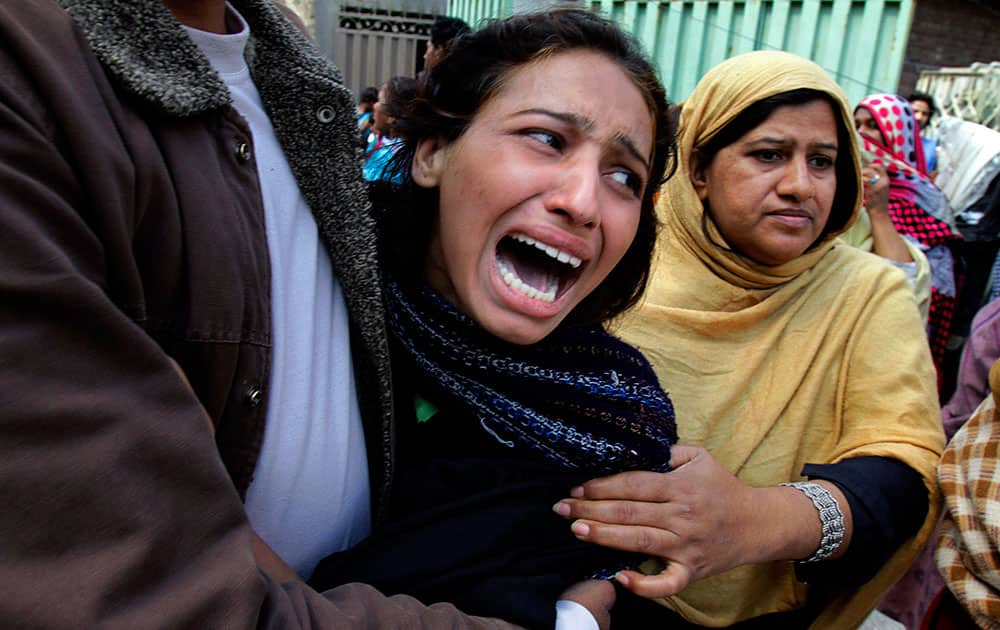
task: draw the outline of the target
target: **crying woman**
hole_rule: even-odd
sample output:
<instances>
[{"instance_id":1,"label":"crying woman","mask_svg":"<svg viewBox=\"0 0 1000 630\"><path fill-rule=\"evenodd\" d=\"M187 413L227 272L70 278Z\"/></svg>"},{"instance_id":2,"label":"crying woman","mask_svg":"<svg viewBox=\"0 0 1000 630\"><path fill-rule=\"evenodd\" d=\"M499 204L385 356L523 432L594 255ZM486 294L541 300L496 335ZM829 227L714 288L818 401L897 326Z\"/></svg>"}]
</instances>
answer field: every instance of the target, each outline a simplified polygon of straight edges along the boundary
<instances>
[{"instance_id":1,"label":"crying woman","mask_svg":"<svg viewBox=\"0 0 1000 630\"><path fill-rule=\"evenodd\" d=\"M320 589L351 580L370 583L388 593L409 593L428 603L445 600L472 614L501 617L528 627L552 627L558 594L579 580L609 576L638 559L576 540L565 521L550 510L571 488L592 477L634 469L666 471L676 433L671 404L642 354L606 332L603 325L639 300L646 284L656 229L653 195L663 181L674 147L665 94L650 65L619 27L586 11L558 11L495 22L456 41L448 56L432 68L409 111L397 120L407 141L395 164L402 183L373 193L381 226L388 327L392 341L397 417L391 500L372 537L359 547L321 562L311 582Z\"/></svg>"}]
</instances>

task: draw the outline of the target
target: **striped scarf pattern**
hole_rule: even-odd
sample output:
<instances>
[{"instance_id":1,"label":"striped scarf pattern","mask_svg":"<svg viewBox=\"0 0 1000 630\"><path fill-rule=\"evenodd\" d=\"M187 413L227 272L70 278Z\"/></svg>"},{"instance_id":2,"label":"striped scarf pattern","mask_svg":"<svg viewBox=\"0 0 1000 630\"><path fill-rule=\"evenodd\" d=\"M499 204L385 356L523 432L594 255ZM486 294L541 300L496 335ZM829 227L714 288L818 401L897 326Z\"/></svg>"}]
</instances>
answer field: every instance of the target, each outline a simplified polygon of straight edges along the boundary
<instances>
[{"instance_id":1,"label":"striped scarf pattern","mask_svg":"<svg viewBox=\"0 0 1000 630\"><path fill-rule=\"evenodd\" d=\"M410 357L425 385L447 401L470 413L496 440L512 448L528 448L560 466L599 475L639 469L661 471L669 470L670 447L678 440L672 403L642 353L598 327L583 328L563 325L540 342L523 347L497 339L428 287L404 287L388 276L385 283L389 331Z\"/></svg>"}]
</instances>

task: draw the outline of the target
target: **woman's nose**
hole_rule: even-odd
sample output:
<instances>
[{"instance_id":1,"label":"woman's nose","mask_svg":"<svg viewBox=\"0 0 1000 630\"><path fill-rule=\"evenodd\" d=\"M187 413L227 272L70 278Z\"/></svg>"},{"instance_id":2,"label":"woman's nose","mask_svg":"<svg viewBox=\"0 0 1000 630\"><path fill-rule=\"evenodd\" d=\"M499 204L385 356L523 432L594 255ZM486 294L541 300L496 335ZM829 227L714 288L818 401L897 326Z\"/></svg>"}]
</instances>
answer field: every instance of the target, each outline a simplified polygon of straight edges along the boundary
<instances>
[{"instance_id":1,"label":"woman's nose","mask_svg":"<svg viewBox=\"0 0 1000 630\"><path fill-rule=\"evenodd\" d=\"M778 193L782 196L788 196L800 201L811 198L815 191L814 185L806 157L790 159L779 183Z\"/></svg>"},{"instance_id":2,"label":"woman's nose","mask_svg":"<svg viewBox=\"0 0 1000 630\"><path fill-rule=\"evenodd\" d=\"M599 194L600 176L599 169L593 165L576 165L567 168L556 187L548 196L546 206L548 210L568 216L574 224L590 227L597 227L600 223L600 209Z\"/></svg>"}]
</instances>

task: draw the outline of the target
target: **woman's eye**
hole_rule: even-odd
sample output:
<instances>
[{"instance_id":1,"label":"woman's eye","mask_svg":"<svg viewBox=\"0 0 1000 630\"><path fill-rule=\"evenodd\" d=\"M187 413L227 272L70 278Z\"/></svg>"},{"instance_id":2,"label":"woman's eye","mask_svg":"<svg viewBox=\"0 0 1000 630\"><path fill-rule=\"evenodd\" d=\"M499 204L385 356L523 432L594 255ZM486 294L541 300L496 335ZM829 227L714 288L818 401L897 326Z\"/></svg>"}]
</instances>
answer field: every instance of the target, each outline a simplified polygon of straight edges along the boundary
<instances>
[{"instance_id":1,"label":"woman's eye","mask_svg":"<svg viewBox=\"0 0 1000 630\"><path fill-rule=\"evenodd\" d=\"M780 151L768 149L764 149L756 152L755 154L757 158L763 161L767 162L771 162L779 160L783 157L782 153Z\"/></svg>"},{"instance_id":2,"label":"woman's eye","mask_svg":"<svg viewBox=\"0 0 1000 630\"><path fill-rule=\"evenodd\" d=\"M638 196L642 189L642 183L641 178L634 173L627 170L617 170L610 173L610 177L619 184L629 189L634 195Z\"/></svg>"},{"instance_id":3,"label":"woman's eye","mask_svg":"<svg viewBox=\"0 0 1000 630\"><path fill-rule=\"evenodd\" d=\"M557 150L561 150L563 146L563 140L556 134L544 130L532 129L524 132L522 134Z\"/></svg>"},{"instance_id":4,"label":"woman's eye","mask_svg":"<svg viewBox=\"0 0 1000 630\"><path fill-rule=\"evenodd\" d=\"M813 167L821 169L826 169L832 167L834 164L834 159L828 156L824 155L819 155L817 156L813 156L810 160Z\"/></svg>"}]
</instances>

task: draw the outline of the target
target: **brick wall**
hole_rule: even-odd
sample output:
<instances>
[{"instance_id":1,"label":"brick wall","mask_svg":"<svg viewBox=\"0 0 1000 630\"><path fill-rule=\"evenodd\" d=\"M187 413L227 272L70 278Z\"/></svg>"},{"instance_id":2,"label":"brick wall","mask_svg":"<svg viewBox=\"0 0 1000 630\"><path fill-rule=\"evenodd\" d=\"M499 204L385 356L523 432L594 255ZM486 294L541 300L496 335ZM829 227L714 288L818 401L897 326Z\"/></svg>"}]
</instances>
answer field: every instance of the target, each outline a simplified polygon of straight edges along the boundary
<instances>
[{"instance_id":1,"label":"brick wall","mask_svg":"<svg viewBox=\"0 0 1000 630\"><path fill-rule=\"evenodd\" d=\"M921 70L945 67L965 67L976 61L986 62L1000 60L1000 3L996 0L916 0L915 12L901 72L898 93L906 96L914 87Z\"/></svg>"}]
</instances>

